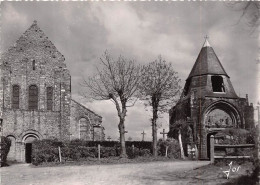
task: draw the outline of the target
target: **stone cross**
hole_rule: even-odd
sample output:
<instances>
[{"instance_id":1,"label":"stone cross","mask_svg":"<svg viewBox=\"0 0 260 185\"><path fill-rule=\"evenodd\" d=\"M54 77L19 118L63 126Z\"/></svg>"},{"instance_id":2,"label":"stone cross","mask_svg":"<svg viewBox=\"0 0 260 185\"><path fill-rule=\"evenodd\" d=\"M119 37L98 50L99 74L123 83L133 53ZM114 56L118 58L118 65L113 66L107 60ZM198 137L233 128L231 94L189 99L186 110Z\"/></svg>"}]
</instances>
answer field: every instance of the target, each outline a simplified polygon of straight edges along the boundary
<instances>
[{"instance_id":1,"label":"stone cross","mask_svg":"<svg viewBox=\"0 0 260 185\"><path fill-rule=\"evenodd\" d=\"M207 34L204 38L207 40L209 38Z\"/></svg>"},{"instance_id":2,"label":"stone cross","mask_svg":"<svg viewBox=\"0 0 260 185\"><path fill-rule=\"evenodd\" d=\"M144 141L144 135L147 134L143 131L141 134L142 134L142 141Z\"/></svg>"},{"instance_id":3,"label":"stone cross","mask_svg":"<svg viewBox=\"0 0 260 185\"><path fill-rule=\"evenodd\" d=\"M108 139L109 142L112 138L110 136L109 135L107 139Z\"/></svg>"},{"instance_id":4,"label":"stone cross","mask_svg":"<svg viewBox=\"0 0 260 185\"><path fill-rule=\"evenodd\" d=\"M160 134L164 135L163 136L163 140L165 140L165 136L167 133L167 131L166 133L164 128L162 133L161 131Z\"/></svg>"}]
</instances>

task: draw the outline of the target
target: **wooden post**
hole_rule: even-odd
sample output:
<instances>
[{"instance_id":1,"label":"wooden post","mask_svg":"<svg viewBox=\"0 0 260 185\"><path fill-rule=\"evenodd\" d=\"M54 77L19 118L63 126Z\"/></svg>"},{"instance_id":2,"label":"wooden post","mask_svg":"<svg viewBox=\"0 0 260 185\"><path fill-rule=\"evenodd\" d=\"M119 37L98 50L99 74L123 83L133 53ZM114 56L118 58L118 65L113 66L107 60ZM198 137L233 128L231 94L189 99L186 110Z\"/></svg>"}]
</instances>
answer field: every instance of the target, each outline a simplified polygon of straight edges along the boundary
<instances>
[{"instance_id":1,"label":"wooden post","mask_svg":"<svg viewBox=\"0 0 260 185\"><path fill-rule=\"evenodd\" d=\"M98 144L98 160L100 160L100 144Z\"/></svg>"},{"instance_id":2,"label":"wooden post","mask_svg":"<svg viewBox=\"0 0 260 185\"><path fill-rule=\"evenodd\" d=\"M210 163L213 164L214 162L214 155L215 157L214 150L214 135L211 135L210 138Z\"/></svg>"},{"instance_id":3,"label":"wooden post","mask_svg":"<svg viewBox=\"0 0 260 185\"><path fill-rule=\"evenodd\" d=\"M59 153L59 158L60 162L62 162L61 151L60 146L58 147Z\"/></svg>"}]
</instances>

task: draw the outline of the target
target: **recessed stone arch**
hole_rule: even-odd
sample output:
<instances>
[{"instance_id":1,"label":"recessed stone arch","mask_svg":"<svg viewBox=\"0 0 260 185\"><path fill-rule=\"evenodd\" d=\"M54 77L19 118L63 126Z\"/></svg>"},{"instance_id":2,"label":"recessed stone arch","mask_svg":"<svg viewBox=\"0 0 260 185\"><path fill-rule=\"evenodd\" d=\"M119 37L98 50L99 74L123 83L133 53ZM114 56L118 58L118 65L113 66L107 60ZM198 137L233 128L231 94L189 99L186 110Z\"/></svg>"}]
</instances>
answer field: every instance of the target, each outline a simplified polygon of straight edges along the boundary
<instances>
[{"instance_id":1,"label":"recessed stone arch","mask_svg":"<svg viewBox=\"0 0 260 185\"><path fill-rule=\"evenodd\" d=\"M236 107L231 104L231 103L221 100L220 101L214 102L208 106L205 110L203 114L203 120L202 118L203 124L203 126L206 127L208 123L205 122L208 120L210 114L215 111L220 110L218 111L223 113L222 114L226 113L230 118L232 122L230 126L227 125L226 127L241 128L243 127L240 114ZM224 125L220 125L219 128L225 128L225 126Z\"/></svg>"},{"instance_id":2,"label":"recessed stone arch","mask_svg":"<svg viewBox=\"0 0 260 185\"><path fill-rule=\"evenodd\" d=\"M7 158L7 160L12 161L16 160L16 137L13 135L7 135L6 137L11 140L11 144L9 152Z\"/></svg>"},{"instance_id":3,"label":"recessed stone arch","mask_svg":"<svg viewBox=\"0 0 260 185\"><path fill-rule=\"evenodd\" d=\"M241 120L241 116L237 108L230 103L222 100L221 100L214 102L207 107L204 111L202 115L202 123L203 129L205 134L202 137L202 141L201 145L204 145L205 150L206 154L203 156L208 156L209 159L210 155L210 136L219 133L224 130L228 128L243 128L243 125ZM216 111L220 111L218 112L224 116L229 116L230 118L231 123L227 124L224 119L223 123L215 126L209 127L207 121L209 120L209 116ZM215 115L213 116L217 117L219 116Z\"/></svg>"},{"instance_id":4,"label":"recessed stone arch","mask_svg":"<svg viewBox=\"0 0 260 185\"><path fill-rule=\"evenodd\" d=\"M81 117L78 121L79 127L78 126L79 130L79 138L85 140L91 140L92 125L90 119L88 117L84 116L85 117Z\"/></svg>"}]
</instances>

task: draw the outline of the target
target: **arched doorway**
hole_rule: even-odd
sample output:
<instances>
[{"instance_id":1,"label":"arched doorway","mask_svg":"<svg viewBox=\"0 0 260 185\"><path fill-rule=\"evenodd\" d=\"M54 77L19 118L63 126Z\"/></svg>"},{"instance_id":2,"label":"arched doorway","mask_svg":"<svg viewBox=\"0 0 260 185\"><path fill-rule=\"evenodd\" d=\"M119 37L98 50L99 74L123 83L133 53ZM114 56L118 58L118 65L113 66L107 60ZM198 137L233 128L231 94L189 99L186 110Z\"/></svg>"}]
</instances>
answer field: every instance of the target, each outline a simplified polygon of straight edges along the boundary
<instances>
[{"instance_id":1,"label":"arched doorway","mask_svg":"<svg viewBox=\"0 0 260 185\"><path fill-rule=\"evenodd\" d=\"M219 102L215 102L212 104L205 110L203 119L203 123L206 135L202 136L205 138L206 142L207 143L203 143L206 148L207 154L205 155L209 160L210 158L210 136L213 135L217 136L216 135L220 134L223 130L230 128L243 128L243 123L241 122L240 115L237 109L231 104L227 102L223 101L217 101ZM218 144L219 140L215 137L215 139L214 143Z\"/></svg>"},{"instance_id":2,"label":"arched doorway","mask_svg":"<svg viewBox=\"0 0 260 185\"><path fill-rule=\"evenodd\" d=\"M24 137L23 141L25 145L25 162L27 163L31 163L32 161L32 143L35 139L36 140L40 138L35 134L28 134Z\"/></svg>"}]
</instances>

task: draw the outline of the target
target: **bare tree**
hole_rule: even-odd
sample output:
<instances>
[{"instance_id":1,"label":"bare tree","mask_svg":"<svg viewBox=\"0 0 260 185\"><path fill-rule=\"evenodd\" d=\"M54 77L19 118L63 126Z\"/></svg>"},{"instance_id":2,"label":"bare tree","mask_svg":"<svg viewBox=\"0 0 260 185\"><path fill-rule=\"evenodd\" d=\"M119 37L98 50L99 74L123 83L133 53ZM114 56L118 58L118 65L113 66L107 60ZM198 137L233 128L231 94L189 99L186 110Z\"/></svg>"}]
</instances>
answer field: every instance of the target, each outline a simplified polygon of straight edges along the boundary
<instances>
[{"instance_id":1,"label":"bare tree","mask_svg":"<svg viewBox=\"0 0 260 185\"><path fill-rule=\"evenodd\" d=\"M179 84L180 80L177 74L170 63L168 63L159 56L158 59L150 63L142 68L142 76L140 86L141 99L144 100L146 106L152 106L152 125L153 147L153 154L156 158L157 154L157 125L158 113L168 112L169 109L176 101L180 91L180 86Z\"/></svg>"},{"instance_id":2,"label":"bare tree","mask_svg":"<svg viewBox=\"0 0 260 185\"><path fill-rule=\"evenodd\" d=\"M239 17L238 23L243 19L244 19L246 24L250 29L251 27L251 33L252 33L259 27L260 23L260 2L258 1L238 1L232 2L232 1L227 3L227 6L234 10L239 11L241 12L240 19Z\"/></svg>"},{"instance_id":3,"label":"bare tree","mask_svg":"<svg viewBox=\"0 0 260 185\"><path fill-rule=\"evenodd\" d=\"M119 119L118 127L120 135L121 153L121 157L126 157L125 138L125 119L127 111L127 107L133 106L137 99L134 95L135 95L138 89L138 85L140 80L140 67L136 65L134 60L127 60L121 56L115 61L106 51L104 55L101 59L100 57L102 69L97 68L97 74L91 77L84 81L82 85L87 88L88 92L85 94L95 100L111 100L115 105Z\"/></svg>"}]
</instances>

